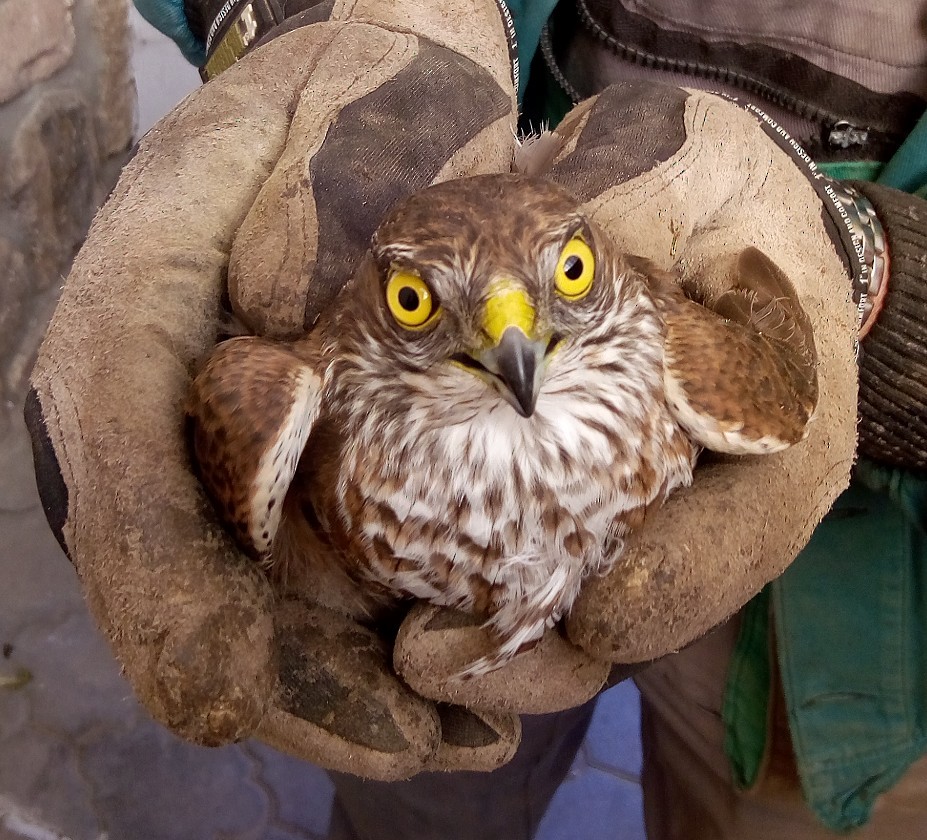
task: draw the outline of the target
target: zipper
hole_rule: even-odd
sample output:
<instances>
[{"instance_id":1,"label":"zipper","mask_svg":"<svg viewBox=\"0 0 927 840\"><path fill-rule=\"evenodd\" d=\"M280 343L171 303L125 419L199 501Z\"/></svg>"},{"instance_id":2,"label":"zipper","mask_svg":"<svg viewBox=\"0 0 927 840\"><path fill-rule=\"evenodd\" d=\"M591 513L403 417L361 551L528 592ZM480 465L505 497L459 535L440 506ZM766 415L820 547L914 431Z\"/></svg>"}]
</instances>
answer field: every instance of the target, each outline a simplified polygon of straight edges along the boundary
<instances>
[{"instance_id":1,"label":"zipper","mask_svg":"<svg viewBox=\"0 0 927 840\"><path fill-rule=\"evenodd\" d=\"M852 146L863 146L869 142L874 129L854 125L840 115L810 103L783 89L743 72L701 62L676 59L658 55L620 41L602 27L591 14L585 0L575 0L579 16L587 29L622 59L643 67L660 71L674 72L725 84L774 104L802 119L821 125L825 130L826 141L830 146L846 149ZM545 25L539 45L545 62L554 78L575 105L583 98L562 72L556 60L548 27Z\"/></svg>"}]
</instances>

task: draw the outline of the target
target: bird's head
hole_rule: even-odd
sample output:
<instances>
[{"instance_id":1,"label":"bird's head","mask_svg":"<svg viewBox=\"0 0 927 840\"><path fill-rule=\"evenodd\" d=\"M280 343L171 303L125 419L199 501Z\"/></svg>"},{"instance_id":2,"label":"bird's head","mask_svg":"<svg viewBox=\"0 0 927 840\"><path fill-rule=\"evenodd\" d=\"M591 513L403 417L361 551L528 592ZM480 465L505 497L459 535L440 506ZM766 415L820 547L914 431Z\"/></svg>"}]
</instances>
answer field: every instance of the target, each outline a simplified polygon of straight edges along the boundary
<instances>
[{"instance_id":1,"label":"bird's head","mask_svg":"<svg viewBox=\"0 0 927 840\"><path fill-rule=\"evenodd\" d=\"M355 359L362 359L368 373L382 373L433 399L460 400L477 389L484 405L503 401L524 417L532 416L553 362L570 347L600 331L618 307L626 272L619 269L601 234L565 190L549 182L517 175L488 175L443 183L424 190L398 204L375 232L368 260L349 292L339 323L340 338Z\"/></svg>"}]
</instances>

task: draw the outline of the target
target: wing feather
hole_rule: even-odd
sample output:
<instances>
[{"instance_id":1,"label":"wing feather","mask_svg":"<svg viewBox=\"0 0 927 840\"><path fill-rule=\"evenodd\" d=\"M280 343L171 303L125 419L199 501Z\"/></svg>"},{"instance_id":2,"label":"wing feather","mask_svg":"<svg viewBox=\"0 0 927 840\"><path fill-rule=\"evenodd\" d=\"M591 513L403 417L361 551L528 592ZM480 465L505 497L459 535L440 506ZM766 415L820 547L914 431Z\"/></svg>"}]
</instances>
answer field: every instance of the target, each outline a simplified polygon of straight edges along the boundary
<instances>
[{"instance_id":1,"label":"wing feather","mask_svg":"<svg viewBox=\"0 0 927 840\"><path fill-rule=\"evenodd\" d=\"M678 422L696 442L710 449L731 454L762 454L780 451L804 439L817 404L816 354L809 320L790 281L772 261L756 248L748 248L738 258L736 282L733 287L704 306L688 299L674 283L659 278L653 287L666 323L664 382L667 400Z\"/></svg>"},{"instance_id":2,"label":"wing feather","mask_svg":"<svg viewBox=\"0 0 927 840\"><path fill-rule=\"evenodd\" d=\"M305 444L321 410L322 379L317 366L310 363L305 353L296 354L289 346L251 337L241 337L220 343L193 383L186 410L191 424L193 456L201 479L224 522L231 527L244 548L259 559L268 559L280 523L284 500L294 476Z\"/></svg>"}]
</instances>

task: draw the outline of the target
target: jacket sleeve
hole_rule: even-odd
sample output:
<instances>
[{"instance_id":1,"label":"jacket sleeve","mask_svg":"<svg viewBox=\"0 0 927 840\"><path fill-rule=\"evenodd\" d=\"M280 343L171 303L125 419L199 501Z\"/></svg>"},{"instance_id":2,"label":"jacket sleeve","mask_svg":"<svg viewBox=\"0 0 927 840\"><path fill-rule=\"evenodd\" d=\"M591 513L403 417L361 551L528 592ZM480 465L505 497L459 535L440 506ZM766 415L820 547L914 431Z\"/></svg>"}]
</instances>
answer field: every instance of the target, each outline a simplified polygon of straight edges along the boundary
<instances>
[{"instance_id":1,"label":"jacket sleeve","mask_svg":"<svg viewBox=\"0 0 927 840\"><path fill-rule=\"evenodd\" d=\"M871 200L885 231L888 244L889 264L888 287L885 303L871 331L862 344L859 396L859 454L881 463L916 470L927 470L927 201L913 195L873 183L854 182L853 186Z\"/></svg>"}]
</instances>

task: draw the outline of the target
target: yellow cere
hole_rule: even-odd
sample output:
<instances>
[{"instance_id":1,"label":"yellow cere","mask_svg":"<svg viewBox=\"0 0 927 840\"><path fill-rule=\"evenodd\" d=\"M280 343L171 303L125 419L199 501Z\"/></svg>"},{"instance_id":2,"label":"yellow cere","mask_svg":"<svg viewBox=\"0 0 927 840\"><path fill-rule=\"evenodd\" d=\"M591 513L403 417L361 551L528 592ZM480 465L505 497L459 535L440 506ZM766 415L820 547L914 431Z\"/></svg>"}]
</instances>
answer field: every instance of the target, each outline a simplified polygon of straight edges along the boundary
<instances>
[{"instance_id":1,"label":"yellow cere","mask_svg":"<svg viewBox=\"0 0 927 840\"><path fill-rule=\"evenodd\" d=\"M595 263L592 250L580 236L574 236L567 244L562 251L556 268L554 280L557 291L568 300L578 300L584 297L589 291L592 285L595 271Z\"/></svg>"},{"instance_id":2,"label":"yellow cere","mask_svg":"<svg viewBox=\"0 0 927 840\"><path fill-rule=\"evenodd\" d=\"M435 301L427 283L418 276L410 272L397 271L392 274L387 282L386 293L387 306L394 319L404 328L412 330L424 328L438 314L435 310Z\"/></svg>"},{"instance_id":3,"label":"yellow cere","mask_svg":"<svg viewBox=\"0 0 927 840\"><path fill-rule=\"evenodd\" d=\"M495 346L499 343L506 329L513 326L518 328L527 336L531 336L534 329L536 313L524 289L508 282L502 281L494 284L487 299L483 321L483 329Z\"/></svg>"}]
</instances>

